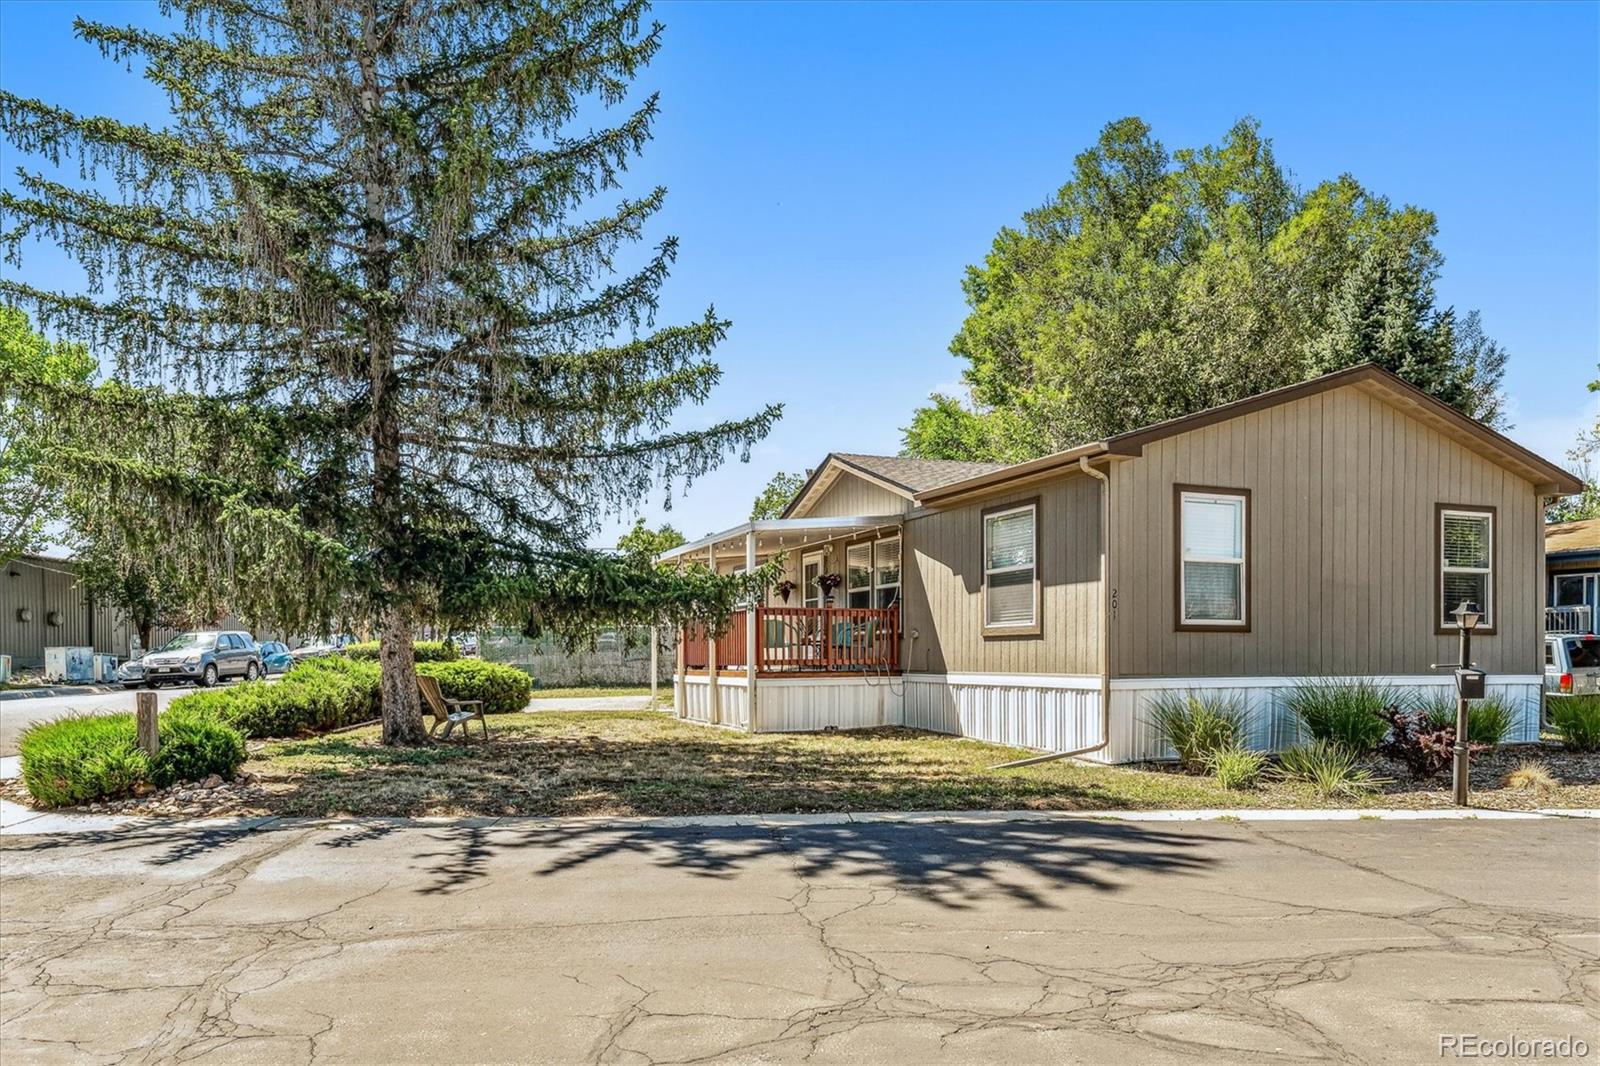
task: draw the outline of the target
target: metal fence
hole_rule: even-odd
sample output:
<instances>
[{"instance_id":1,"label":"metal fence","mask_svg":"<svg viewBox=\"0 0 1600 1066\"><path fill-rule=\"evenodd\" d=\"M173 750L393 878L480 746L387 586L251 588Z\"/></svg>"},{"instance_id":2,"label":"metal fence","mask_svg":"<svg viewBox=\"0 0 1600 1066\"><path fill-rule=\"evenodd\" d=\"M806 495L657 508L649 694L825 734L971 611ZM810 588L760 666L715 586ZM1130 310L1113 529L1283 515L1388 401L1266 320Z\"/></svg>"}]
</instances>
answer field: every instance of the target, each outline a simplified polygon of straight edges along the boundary
<instances>
[{"instance_id":1,"label":"metal fence","mask_svg":"<svg viewBox=\"0 0 1600 1066\"><path fill-rule=\"evenodd\" d=\"M592 644L569 649L563 640L548 636L530 640L513 631L484 631L480 633L480 654L483 659L515 666L529 673L537 686L545 688L597 685L646 685L650 683L650 630L646 627L604 631ZM675 658L675 644L671 632L665 627L660 632L659 677L670 684Z\"/></svg>"}]
</instances>

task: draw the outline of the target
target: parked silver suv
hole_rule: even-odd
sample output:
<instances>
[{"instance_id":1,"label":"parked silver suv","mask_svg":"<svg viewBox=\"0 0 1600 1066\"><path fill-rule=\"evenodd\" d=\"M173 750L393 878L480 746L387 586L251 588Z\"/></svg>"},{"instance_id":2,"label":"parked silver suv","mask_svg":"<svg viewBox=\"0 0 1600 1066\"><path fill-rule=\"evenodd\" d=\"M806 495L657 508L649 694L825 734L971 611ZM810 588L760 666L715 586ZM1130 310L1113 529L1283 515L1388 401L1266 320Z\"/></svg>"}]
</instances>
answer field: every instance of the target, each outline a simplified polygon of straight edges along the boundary
<instances>
[{"instance_id":1,"label":"parked silver suv","mask_svg":"<svg viewBox=\"0 0 1600 1066\"><path fill-rule=\"evenodd\" d=\"M241 631L197 631L180 634L142 659L145 682L153 687L169 682L178 683L187 682L210 686L227 677L240 677L252 681L264 673L257 645L249 634Z\"/></svg>"}]
</instances>

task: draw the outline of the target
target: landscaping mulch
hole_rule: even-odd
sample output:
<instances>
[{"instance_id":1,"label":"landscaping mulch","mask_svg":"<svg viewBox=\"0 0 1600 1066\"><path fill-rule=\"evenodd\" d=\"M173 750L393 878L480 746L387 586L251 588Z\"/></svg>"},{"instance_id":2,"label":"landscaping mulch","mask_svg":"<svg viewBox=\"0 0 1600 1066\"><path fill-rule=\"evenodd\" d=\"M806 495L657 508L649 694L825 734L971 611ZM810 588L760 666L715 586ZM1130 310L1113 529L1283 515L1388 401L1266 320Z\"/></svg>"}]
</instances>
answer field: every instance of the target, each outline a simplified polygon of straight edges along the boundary
<instances>
[{"instance_id":1,"label":"landscaping mulch","mask_svg":"<svg viewBox=\"0 0 1600 1066\"><path fill-rule=\"evenodd\" d=\"M489 743L452 741L409 750L382 747L377 726L296 740L253 742L243 781L208 789L191 785L95 807L98 812L190 817L221 814L326 816L551 815L645 816L906 810L1021 809L1077 811L1220 808L1425 808L1450 806L1449 774L1418 783L1400 765L1374 758L1371 768L1387 781L1360 797L1320 797L1305 784L1265 778L1253 789L1231 790L1167 764L1107 768L1064 761L999 772L989 767L1030 753L966 739L899 728L803 734L748 734L688 724L653 711L491 715ZM1475 759L1472 780L1474 806L1501 809L1600 807L1600 756L1570 753L1552 745L1507 745ZM1551 791L1503 788L1503 778L1525 760L1540 763L1560 784ZM27 803L20 780L0 784L0 796Z\"/></svg>"}]
</instances>

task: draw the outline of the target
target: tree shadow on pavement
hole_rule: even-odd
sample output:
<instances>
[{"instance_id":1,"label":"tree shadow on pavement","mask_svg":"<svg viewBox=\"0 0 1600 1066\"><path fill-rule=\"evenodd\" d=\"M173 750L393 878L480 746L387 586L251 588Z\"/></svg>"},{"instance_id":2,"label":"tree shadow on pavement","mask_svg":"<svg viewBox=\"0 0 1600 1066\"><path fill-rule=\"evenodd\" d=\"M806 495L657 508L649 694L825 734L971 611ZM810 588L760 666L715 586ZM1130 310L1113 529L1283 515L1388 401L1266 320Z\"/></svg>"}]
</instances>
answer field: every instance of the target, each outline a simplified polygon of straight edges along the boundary
<instances>
[{"instance_id":1,"label":"tree shadow on pavement","mask_svg":"<svg viewBox=\"0 0 1600 1066\"><path fill-rule=\"evenodd\" d=\"M998 892L1026 906L1053 907L1050 890L1086 888L1101 892L1117 891L1131 875L1199 875L1218 861L1210 846L1225 838L1195 830L1177 832L1148 824L1074 819L969 823L885 823L826 825L705 827L501 825L429 834L439 847L416 854L433 879L418 892L448 895L489 876L495 858L519 851L546 851L550 859L534 869L536 876L554 876L628 855L697 877L734 879L758 864L777 858L800 879L896 888L951 908L962 908Z\"/></svg>"}]
</instances>

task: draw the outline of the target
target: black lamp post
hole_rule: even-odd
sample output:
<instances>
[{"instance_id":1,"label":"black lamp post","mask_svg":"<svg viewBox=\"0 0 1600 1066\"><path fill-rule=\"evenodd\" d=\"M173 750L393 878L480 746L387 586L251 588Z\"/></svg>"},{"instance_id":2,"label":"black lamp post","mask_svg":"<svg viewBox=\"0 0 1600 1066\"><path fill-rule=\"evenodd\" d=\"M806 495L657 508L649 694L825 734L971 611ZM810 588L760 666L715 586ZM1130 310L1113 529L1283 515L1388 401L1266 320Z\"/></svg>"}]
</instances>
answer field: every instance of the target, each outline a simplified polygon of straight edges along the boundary
<instances>
[{"instance_id":1,"label":"black lamp post","mask_svg":"<svg viewBox=\"0 0 1600 1066\"><path fill-rule=\"evenodd\" d=\"M1458 694L1452 775L1453 801L1457 806L1468 806L1469 760L1468 737L1469 698L1481 698L1484 693L1484 674L1473 669L1470 652L1471 635L1482 619L1482 613L1477 604L1470 601L1463 601L1450 614L1454 618L1459 634L1459 662L1456 674Z\"/></svg>"}]
</instances>

